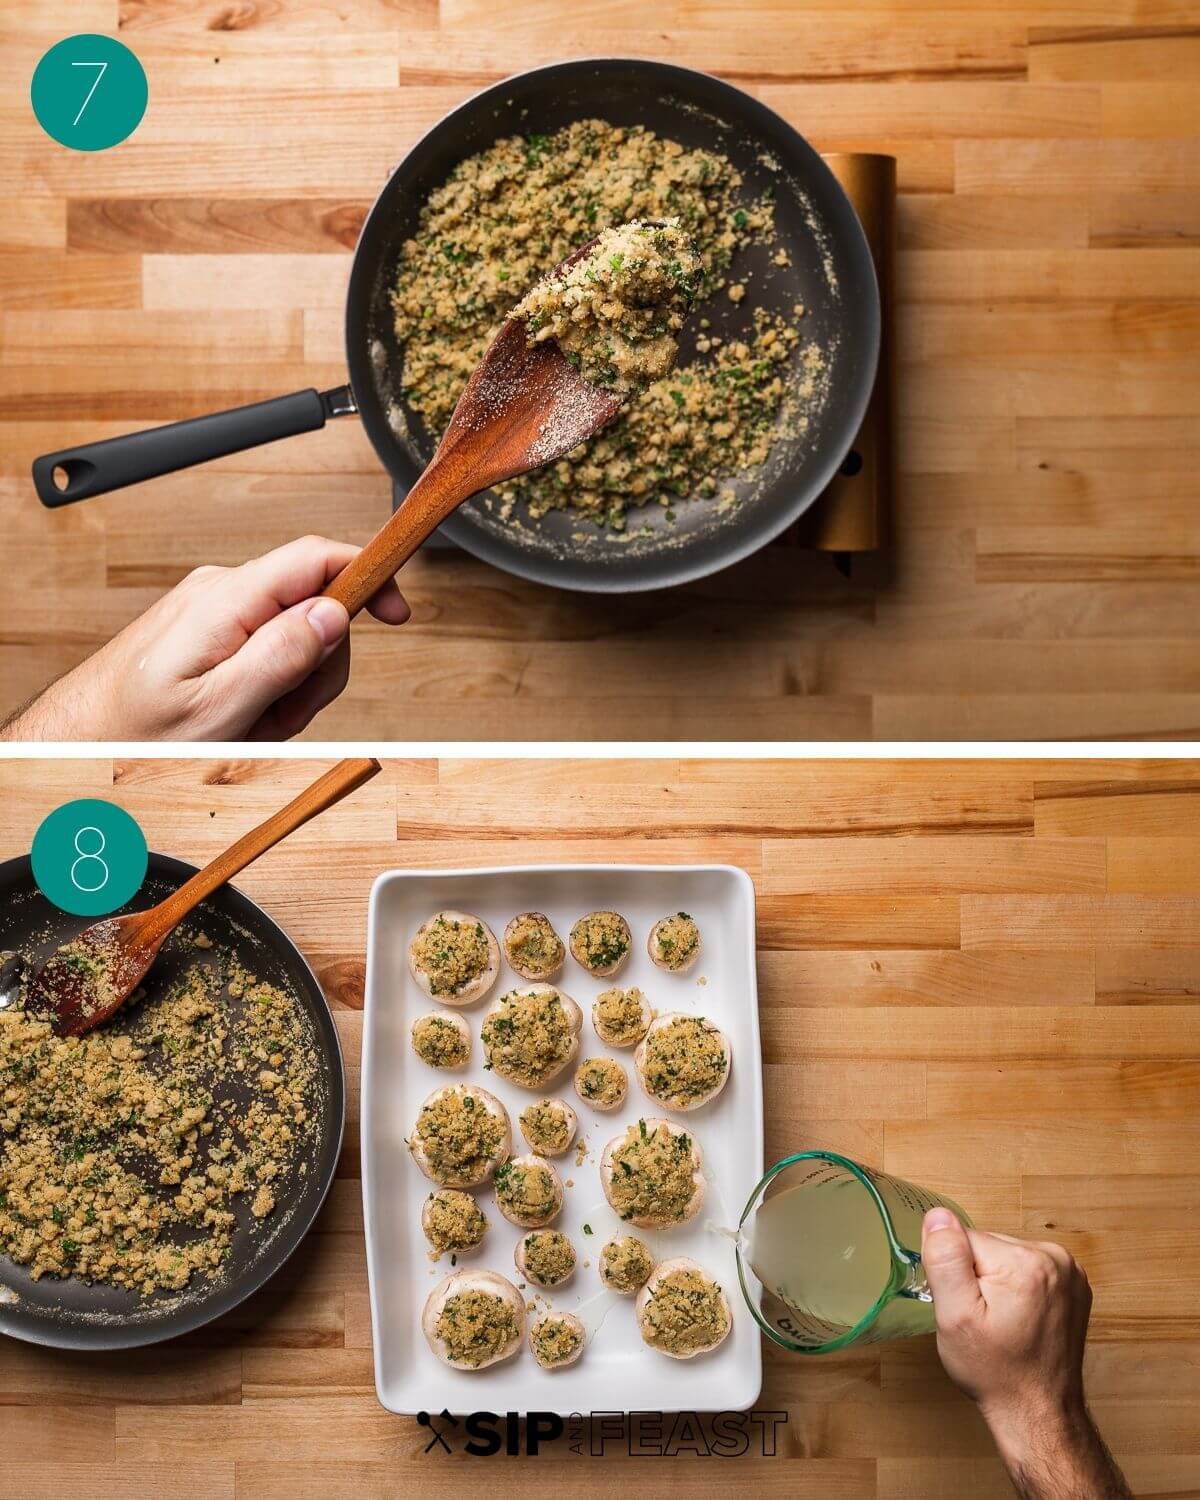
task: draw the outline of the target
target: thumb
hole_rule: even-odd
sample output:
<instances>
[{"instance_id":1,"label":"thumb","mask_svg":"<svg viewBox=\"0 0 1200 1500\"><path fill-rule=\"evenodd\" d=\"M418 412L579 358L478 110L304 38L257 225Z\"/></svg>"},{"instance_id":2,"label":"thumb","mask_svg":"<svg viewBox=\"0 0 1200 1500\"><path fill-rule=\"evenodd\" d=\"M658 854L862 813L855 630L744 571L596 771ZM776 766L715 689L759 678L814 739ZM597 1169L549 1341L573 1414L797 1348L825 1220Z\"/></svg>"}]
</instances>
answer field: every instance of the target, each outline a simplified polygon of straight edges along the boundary
<instances>
[{"instance_id":1,"label":"thumb","mask_svg":"<svg viewBox=\"0 0 1200 1500\"><path fill-rule=\"evenodd\" d=\"M975 1271L973 1251L965 1228L950 1210L940 1207L929 1211L923 1220L922 1262L934 1300L935 1313L939 1327L970 1317L983 1303Z\"/></svg>"},{"instance_id":2,"label":"thumb","mask_svg":"<svg viewBox=\"0 0 1200 1500\"><path fill-rule=\"evenodd\" d=\"M346 608L336 600L320 597L295 604L264 623L240 648L211 674L216 691L232 700L231 707L239 722L247 727L257 721L279 698L300 686L345 638L350 622Z\"/></svg>"}]
</instances>

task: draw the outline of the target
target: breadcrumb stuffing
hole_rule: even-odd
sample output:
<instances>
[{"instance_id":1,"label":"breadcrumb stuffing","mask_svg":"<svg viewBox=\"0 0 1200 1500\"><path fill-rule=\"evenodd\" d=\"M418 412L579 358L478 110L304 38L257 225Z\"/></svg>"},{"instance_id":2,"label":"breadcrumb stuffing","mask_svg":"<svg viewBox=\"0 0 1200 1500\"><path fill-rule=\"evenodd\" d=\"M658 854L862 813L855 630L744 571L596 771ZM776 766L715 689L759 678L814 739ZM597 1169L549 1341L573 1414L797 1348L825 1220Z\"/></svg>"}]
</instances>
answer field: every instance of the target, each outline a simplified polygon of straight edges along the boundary
<instances>
[{"instance_id":1,"label":"breadcrumb stuffing","mask_svg":"<svg viewBox=\"0 0 1200 1500\"><path fill-rule=\"evenodd\" d=\"M593 1007L593 1024L600 1039L611 1046L632 1046L641 1041L648 1029L650 1017L643 993L638 987L626 988L613 988L600 993Z\"/></svg>"},{"instance_id":2,"label":"breadcrumb stuffing","mask_svg":"<svg viewBox=\"0 0 1200 1500\"><path fill-rule=\"evenodd\" d=\"M530 342L556 341L569 362L590 382L626 398L670 372L678 352L678 333L704 274L689 237L674 218L656 226L635 222L605 229L585 256L546 275L518 304L510 316L523 320Z\"/></svg>"},{"instance_id":3,"label":"breadcrumb stuffing","mask_svg":"<svg viewBox=\"0 0 1200 1500\"><path fill-rule=\"evenodd\" d=\"M648 1093L669 1107L683 1107L711 1093L722 1082L728 1069L729 1061L721 1033L702 1017L679 1016L652 1031L646 1042L642 1071L643 1080Z\"/></svg>"},{"instance_id":4,"label":"breadcrumb stuffing","mask_svg":"<svg viewBox=\"0 0 1200 1500\"><path fill-rule=\"evenodd\" d=\"M654 1263L650 1248L636 1236L622 1235L609 1240L602 1248L599 1269L602 1280L614 1290L624 1294L634 1293L648 1280L653 1270Z\"/></svg>"},{"instance_id":5,"label":"breadcrumb stuffing","mask_svg":"<svg viewBox=\"0 0 1200 1500\"><path fill-rule=\"evenodd\" d=\"M686 146L650 131L589 118L547 135L509 136L460 163L423 206L416 235L402 247L393 294L395 331L403 349L404 400L440 437L463 387L504 318L551 268L602 231L634 221L671 222L693 245L703 276L697 295L712 298L726 288L735 254L749 243L772 244L775 208L768 194L747 203L740 174L722 154ZM534 519L553 509L571 509L598 526L624 532L630 512L651 503L669 508L695 497L716 496L720 480L762 465L795 407L799 426L814 392L807 365L791 369L798 336L790 321L757 308L752 332L726 346L717 336L697 342L698 357L633 397L615 422L561 460L497 488L505 516L523 502Z\"/></svg>"},{"instance_id":6,"label":"breadcrumb stuffing","mask_svg":"<svg viewBox=\"0 0 1200 1500\"><path fill-rule=\"evenodd\" d=\"M472 1196L462 1191L445 1189L429 1195L422 1218L422 1226L434 1259L445 1253L460 1252L472 1249L480 1244L487 1229L487 1218Z\"/></svg>"},{"instance_id":7,"label":"breadcrumb stuffing","mask_svg":"<svg viewBox=\"0 0 1200 1500\"><path fill-rule=\"evenodd\" d=\"M677 1268L658 1280L641 1316L642 1335L646 1343L674 1354L686 1354L708 1349L725 1337L730 1325L729 1312L719 1286L702 1272L689 1268Z\"/></svg>"},{"instance_id":8,"label":"breadcrumb stuffing","mask_svg":"<svg viewBox=\"0 0 1200 1500\"><path fill-rule=\"evenodd\" d=\"M626 1070L615 1060L607 1058L592 1058L581 1063L575 1075L575 1086L580 1097L602 1108L609 1109L617 1107L625 1098L628 1086Z\"/></svg>"},{"instance_id":9,"label":"breadcrumb stuffing","mask_svg":"<svg viewBox=\"0 0 1200 1500\"><path fill-rule=\"evenodd\" d=\"M539 1365L549 1368L565 1363L573 1358L583 1343L584 1336L576 1320L560 1315L547 1315L537 1320L530 1329L530 1346Z\"/></svg>"},{"instance_id":10,"label":"breadcrumb stuffing","mask_svg":"<svg viewBox=\"0 0 1200 1500\"><path fill-rule=\"evenodd\" d=\"M696 1193L691 1136L670 1132L663 1123L651 1130L644 1119L628 1127L624 1138L611 1154L611 1181L608 1194L613 1207L622 1219L660 1219L682 1221Z\"/></svg>"},{"instance_id":11,"label":"breadcrumb stuffing","mask_svg":"<svg viewBox=\"0 0 1200 1500\"><path fill-rule=\"evenodd\" d=\"M514 1312L507 1300L493 1293L471 1288L454 1294L448 1298L439 1315L435 1328L436 1336L445 1344L447 1353L455 1362L477 1367L501 1353L520 1335Z\"/></svg>"},{"instance_id":12,"label":"breadcrumb stuffing","mask_svg":"<svg viewBox=\"0 0 1200 1500\"><path fill-rule=\"evenodd\" d=\"M628 925L618 913L611 911L595 911L582 917L573 925L570 935L570 946L572 954L581 965L592 972L607 970L620 962L630 950L630 934Z\"/></svg>"},{"instance_id":13,"label":"breadcrumb stuffing","mask_svg":"<svg viewBox=\"0 0 1200 1500\"><path fill-rule=\"evenodd\" d=\"M575 1032L557 991L525 991L515 990L500 998L497 1010L485 1019L480 1033L488 1066L502 1077L525 1087L535 1088L559 1071L571 1054Z\"/></svg>"},{"instance_id":14,"label":"breadcrumb stuffing","mask_svg":"<svg viewBox=\"0 0 1200 1500\"><path fill-rule=\"evenodd\" d=\"M129 1019L78 1038L59 1039L45 1022L17 1008L0 1011L0 1249L37 1279L50 1274L125 1287L144 1295L183 1288L197 1275L215 1279L227 1258L238 1226L238 1200L256 1221L270 1217L316 1121L317 1070L313 1040L296 999L249 973L228 955L218 954L216 965L196 961L166 990L149 993Z\"/></svg>"},{"instance_id":15,"label":"breadcrumb stuffing","mask_svg":"<svg viewBox=\"0 0 1200 1500\"><path fill-rule=\"evenodd\" d=\"M576 1253L568 1237L559 1230L538 1230L528 1235L524 1242L524 1259L526 1272L533 1281L541 1286L552 1287L562 1282L574 1271L576 1263Z\"/></svg>"},{"instance_id":16,"label":"breadcrumb stuffing","mask_svg":"<svg viewBox=\"0 0 1200 1500\"><path fill-rule=\"evenodd\" d=\"M416 1122L409 1145L420 1144L434 1177L440 1180L478 1180L484 1173L486 1164L496 1153L504 1133L503 1123L466 1086L444 1090L423 1105Z\"/></svg>"},{"instance_id":17,"label":"breadcrumb stuffing","mask_svg":"<svg viewBox=\"0 0 1200 1500\"><path fill-rule=\"evenodd\" d=\"M429 921L414 940L411 951L413 962L428 978L431 991L435 996L451 997L458 994L485 971L490 956L485 929L480 922L446 918L440 914Z\"/></svg>"},{"instance_id":18,"label":"breadcrumb stuffing","mask_svg":"<svg viewBox=\"0 0 1200 1500\"><path fill-rule=\"evenodd\" d=\"M531 1149L538 1154L554 1156L565 1152L570 1144L572 1125L570 1116L560 1101L546 1099L527 1106L519 1116L519 1126Z\"/></svg>"},{"instance_id":19,"label":"breadcrumb stuffing","mask_svg":"<svg viewBox=\"0 0 1200 1500\"><path fill-rule=\"evenodd\" d=\"M446 1068L458 1067L466 1062L470 1051L470 1035L455 1019L435 1014L421 1016L413 1023L411 1037L414 1050L420 1059L433 1067Z\"/></svg>"}]
</instances>

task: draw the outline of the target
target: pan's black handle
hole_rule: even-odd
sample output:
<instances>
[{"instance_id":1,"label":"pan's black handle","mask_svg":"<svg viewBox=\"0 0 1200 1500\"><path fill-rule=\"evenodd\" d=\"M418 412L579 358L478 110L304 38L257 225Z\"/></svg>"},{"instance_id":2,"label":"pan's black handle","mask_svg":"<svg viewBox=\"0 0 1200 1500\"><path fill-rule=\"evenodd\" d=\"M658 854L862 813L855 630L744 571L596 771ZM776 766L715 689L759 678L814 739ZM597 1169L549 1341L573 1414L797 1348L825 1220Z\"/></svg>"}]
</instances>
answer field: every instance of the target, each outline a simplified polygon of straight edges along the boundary
<instances>
[{"instance_id":1,"label":"pan's black handle","mask_svg":"<svg viewBox=\"0 0 1200 1500\"><path fill-rule=\"evenodd\" d=\"M44 506L55 508L226 455L323 427L328 419L358 410L349 386L323 392L313 389L38 457L31 466L35 488Z\"/></svg>"}]
</instances>

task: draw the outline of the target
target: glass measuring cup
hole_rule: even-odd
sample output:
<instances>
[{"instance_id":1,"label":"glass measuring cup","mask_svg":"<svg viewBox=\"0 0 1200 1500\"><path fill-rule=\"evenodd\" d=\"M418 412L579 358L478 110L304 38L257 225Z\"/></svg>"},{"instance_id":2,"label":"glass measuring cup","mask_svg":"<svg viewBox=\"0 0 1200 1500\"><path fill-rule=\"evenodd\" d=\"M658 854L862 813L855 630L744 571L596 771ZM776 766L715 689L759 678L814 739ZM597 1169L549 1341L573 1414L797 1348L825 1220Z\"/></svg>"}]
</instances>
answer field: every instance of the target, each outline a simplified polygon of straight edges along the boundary
<instances>
[{"instance_id":1,"label":"glass measuring cup","mask_svg":"<svg viewBox=\"0 0 1200 1500\"><path fill-rule=\"evenodd\" d=\"M791 1155L771 1167L756 1187L742 1215L736 1245L738 1273L744 1297L761 1328L775 1343L796 1353L811 1354L931 1332L935 1328L931 1295L919 1255L922 1217L931 1207L946 1206L969 1226L971 1221L953 1201L829 1151L815 1150Z\"/></svg>"}]
</instances>

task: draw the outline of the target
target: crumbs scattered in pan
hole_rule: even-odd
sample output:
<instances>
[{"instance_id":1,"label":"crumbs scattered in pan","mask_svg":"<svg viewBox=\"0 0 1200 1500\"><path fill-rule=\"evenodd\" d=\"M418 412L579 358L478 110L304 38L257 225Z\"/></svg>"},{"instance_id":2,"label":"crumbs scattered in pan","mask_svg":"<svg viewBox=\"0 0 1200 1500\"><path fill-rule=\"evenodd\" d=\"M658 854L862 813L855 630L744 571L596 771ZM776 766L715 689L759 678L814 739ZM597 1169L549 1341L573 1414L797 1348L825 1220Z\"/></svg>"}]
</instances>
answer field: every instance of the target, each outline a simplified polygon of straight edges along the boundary
<instances>
[{"instance_id":1,"label":"crumbs scattered in pan","mask_svg":"<svg viewBox=\"0 0 1200 1500\"><path fill-rule=\"evenodd\" d=\"M416 235L402 247L393 296L396 335L403 348L403 397L437 434L444 429L459 394L502 320L541 275L601 230L633 220L677 221L694 243L702 268L701 297L750 305L757 289L733 274L736 252L749 245L776 245L772 191L746 201L742 176L720 152L687 147L640 127L619 128L601 120L581 120L550 135L509 136L460 164L424 206ZM521 510L535 521L554 510L569 509L590 523L592 534L643 540L650 534L628 523L640 507L660 506L670 527L676 507L692 500L715 500L724 479L758 472L781 440L802 435L825 396L829 352L802 338L800 322L759 308L740 337L723 337L702 315L695 358L636 397L613 424L564 458L498 488L497 520L520 531Z\"/></svg>"},{"instance_id":2,"label":"crumbs scattered in pan","mask_svg":"<svg viewBox=\"0 0 1200 1500\"><path fill-rule=\"evenodd\" d=\"M306 1150L317 1125L320 1103L318 1057L308 1019L293 996L248 972L228 951L213 948L202 932L176 938L178 946L210 953L183 963L173 983L133 1004L120 1021L81 1038L59 1039L47 1024L16 1008L0 1011L0 1248L34 1278L71 1276L148 1295L219 1277L240 1225L264 1231L278 1215L289 1177L307 1175Z\"/></svg>"}]
</instances>

